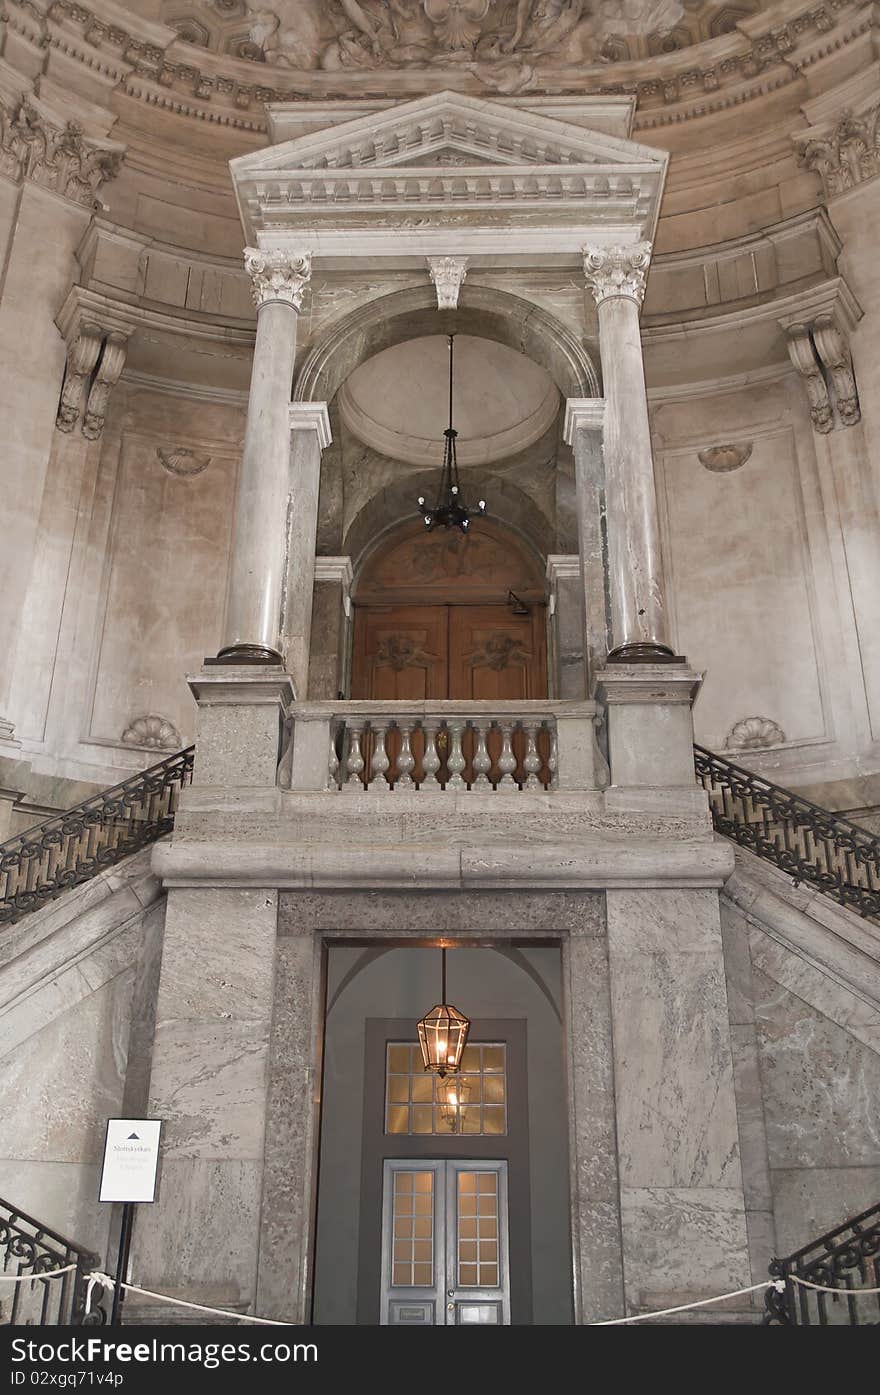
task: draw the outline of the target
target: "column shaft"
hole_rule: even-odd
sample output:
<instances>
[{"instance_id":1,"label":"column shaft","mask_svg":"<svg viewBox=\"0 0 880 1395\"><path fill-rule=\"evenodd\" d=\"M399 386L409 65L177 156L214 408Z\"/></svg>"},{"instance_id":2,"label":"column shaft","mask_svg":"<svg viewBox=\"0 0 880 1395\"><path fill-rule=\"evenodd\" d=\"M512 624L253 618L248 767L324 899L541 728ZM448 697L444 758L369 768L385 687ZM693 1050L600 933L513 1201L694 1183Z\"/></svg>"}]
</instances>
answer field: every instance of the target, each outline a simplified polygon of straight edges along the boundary
<instances>
[{"instance_id":1,"label":"column shaft","mask_svg":"<svg viewBox=\"0 0 880 1395\"><path fill-rule=\"evenodd\" d=\"M228 584L224 641L218 657L231 660L252 657L278 661L281 657L279 643L285 564L290 468L289 410L295 357L298 310L310 272L310 258L247 250L245 262L253 278L258 317L242 462L238 484Z\"/></svg>"},{"instance_id":2,"label":"column shaft","mask_svg":"<svg viewBox=\"0 0 880 1395\"><path fill-rule=\"evenodd\" d=\"M585 252L585 271L598 306L605 406L603 447L608 543L608 569L614 658L655 660L673 655L669 643L652 452L639 321L639 313L650 256L650 243L640 243L629 246L591 250Z\"/></svg>"}]
</instances>

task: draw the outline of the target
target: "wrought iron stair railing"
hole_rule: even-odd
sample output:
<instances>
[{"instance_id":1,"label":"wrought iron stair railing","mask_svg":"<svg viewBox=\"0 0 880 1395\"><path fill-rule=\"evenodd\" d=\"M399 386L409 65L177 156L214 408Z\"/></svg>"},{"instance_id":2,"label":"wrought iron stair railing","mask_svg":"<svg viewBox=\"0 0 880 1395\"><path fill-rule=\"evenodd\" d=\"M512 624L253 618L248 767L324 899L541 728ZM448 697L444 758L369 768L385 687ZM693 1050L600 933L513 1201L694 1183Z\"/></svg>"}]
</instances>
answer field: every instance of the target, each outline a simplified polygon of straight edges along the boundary
<instances>
[{"instance_id":1,"label":"wrought iron stair railing","mask_svg":"<svg viewBox=\"0 0 880 1395\"><path fill-rule=\"evenodd\" d=\"M102 1266L99 1256L67 1239L0 1198L0 1278L20 1282L0 1282L0 1324L53 1326L58 1325L98 1325L107 1321L99 1298L94 1299L86 1316L87 1275Z\"/></svg>"},{"instance_id":2,"label":"wrought iron stair railing","mask_svg":"<svg viewBox=\"0 0 880 1395\"><path fill-rule=\"evenodd\" d=\"M694 749L697 778L708 794L714 829L784 871L798 883L809 883L862 917L880 919L880 838L862 827L697 745Z\"/></svg>"},{"instance_id":3,"label":"wrought iron stair railing","mask_svg":"<svg viewBox=\"0 0 880 1395\"><path fill-rule=\"evenodd\" d=\"M765 1296L765 1322L786 1325L880 1325L880 1293L869 1291L880 1289L880 1207L878 1203L784 1259L772 1259L769 1268L770 1277L785 1281L784 1291L769 1287Z\"/></svg>"},{"instance_id":4,"label":"wrought iron stair railing","mask_svg":"<svg viewBox=\"0 0 880 1395\"><path fill-rule=\"evenodd\" d=\"M39 824L0 845L0 926L8 925L159 838L171 831L180 789L191 781L195 747L189 747L120 783Z\"/></svg>"}]
</instances>

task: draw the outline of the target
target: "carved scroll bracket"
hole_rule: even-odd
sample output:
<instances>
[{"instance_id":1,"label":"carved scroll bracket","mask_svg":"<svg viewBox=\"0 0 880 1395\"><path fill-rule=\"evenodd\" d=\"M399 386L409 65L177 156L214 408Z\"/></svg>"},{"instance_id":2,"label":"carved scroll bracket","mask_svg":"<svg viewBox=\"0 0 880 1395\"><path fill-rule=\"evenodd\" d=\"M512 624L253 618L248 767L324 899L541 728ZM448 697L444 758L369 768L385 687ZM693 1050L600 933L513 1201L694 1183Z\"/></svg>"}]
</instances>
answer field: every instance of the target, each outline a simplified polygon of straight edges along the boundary
<instances>
[{"instance_id":1,"label":"carved scroll bracket","mask_svg":"<svg viewBox=\"0 0 880 1395\"><path fill-rule=\"evenodd\" d=\"M814 430L826 435L836 428L853 425L860 420L860 406L846 332L834 314L821 314L811 321L785 325L789 358L804 381Z\"/></svg>"},{"instance_id":2,"label":"carved scroll bracket","mask_svg":"<svg viewBox=\"0 0 880 1395\"><path fill-rule=\"evenodd\" d=\"M429 276L436 289L438 310L457 309L461 286L467 274L468 258L457 256L427 257Z\"/></svg>"},{"instance_id":3,"label":"carved scroll bracket","mask_svg":"<svg viewBox=\"0 0 880 1395\"><path fill-rule=\"evenodd\" d=\"M134 328L102 324L84 316L76 309L75 298L65 306L57 322L68 343L66 367L56 421L59 430L69 433L81 425L82 434L89 440L98 440L103 430L110 394L124 368L128 342Z\"/></svg>"}]
</instances>

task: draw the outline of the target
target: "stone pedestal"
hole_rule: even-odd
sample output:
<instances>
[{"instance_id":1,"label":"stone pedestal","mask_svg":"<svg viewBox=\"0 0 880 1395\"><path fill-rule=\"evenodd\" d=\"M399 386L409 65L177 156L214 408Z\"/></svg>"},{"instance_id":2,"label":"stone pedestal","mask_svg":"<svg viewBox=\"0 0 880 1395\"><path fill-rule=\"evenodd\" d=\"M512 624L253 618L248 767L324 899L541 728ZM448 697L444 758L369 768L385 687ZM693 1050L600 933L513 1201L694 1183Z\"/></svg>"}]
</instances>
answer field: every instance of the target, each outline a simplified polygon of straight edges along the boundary
<instances>
[{"instance_id":1,"label":"stone pedestal","mask_svg":"<svg viewBox=\"0 0 880 1395\"><path fill-rule=\"evenodd\" d=\"M611 780L612 785L664 787L686 785L693 787L695 781L693 743L692 705L700 686L701 678L684 661L679 664L609 664L595 679L595 697L606 709Z\"/></svg>"},{"instance_id":2,"label":"stone pedestal","mask_svg":"<svg viewBox=\"0 0 880 1395\"><path fill-rule=\"evenodd\" d=\"M714 889L611 890L606 894L624 1285L628 1313L662 1309L745 1287L751 1282L718 899ZM733 1305L746 1312L750 1306L747 1296Z\"/></svg>"},{"instance_id":3,"label":"stone pedestal","mask_svg":"<svg viewBox=\"0 0 880 1395\"><path fill-rule=\"evenodd\" d=\"M209 666L187 680L199 707L193 785L274 788L281 751L282 725L296 696L292 679L273 665L229 665Z\"/></svg>"},{"instance_id":4,"label":"stone pedestal","mask_svg":"<svg viewBox=\"0 0 880 1395\"><path fill-rule=\"evenodd\" d=\"M308 690L310 645L315 574L315 560L321 452L332 441L326 403L296 403L289 407L289 419L291 446L287 576L283 628L286 663L299 695L305 699Z\"/></svg>"},{"instance_id":5,"label":"stone pedestal","mask_svg":"<svg viewBox=\"0 0 880 1395\"><path fill-rule=\"evenodd\" d=\"M171 887L168 893L149 1094L149 1116L164 1120L160 1190L157 1205L141 1208L135 1232L133 1270L135 1282L167 1294L210 1305L255 1311L270 1037L276 967L277 890L253 884L247 887ZM210 668L188 680L200 708L194 775L195 786L247 787L275 794L280 725L294 695L290 678L270 666ZM187 842L185 796L173 843Z\"/></svg>"}]
</instances>

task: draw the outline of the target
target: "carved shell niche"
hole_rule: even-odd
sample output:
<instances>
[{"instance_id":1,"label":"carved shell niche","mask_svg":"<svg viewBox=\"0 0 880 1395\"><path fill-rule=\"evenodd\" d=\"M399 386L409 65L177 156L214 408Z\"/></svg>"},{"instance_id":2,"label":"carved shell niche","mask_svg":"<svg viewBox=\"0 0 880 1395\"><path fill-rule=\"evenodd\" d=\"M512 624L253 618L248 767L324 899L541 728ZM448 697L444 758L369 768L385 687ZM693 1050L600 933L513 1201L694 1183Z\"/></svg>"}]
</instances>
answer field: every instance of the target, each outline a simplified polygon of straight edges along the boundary
<instances>
[{"instance_id":1,"label":"carved shell niche","mask_svg":"<svg viewBox=\"0 0 880 1395\"><path fill-rule=\"evenodd\" d=\"M700 462L707 470L717 473L726 473L731 472L743 466L752 454L753 445L750 441L737 444L732 443L714 446L698 452L698 458Z\"/></svg>"},{"instance_id":2,"label":"carved shell niche","mask_svg":"<svg viewBox=\"0 0 880 1395\"><path fill-rule=\"evenodd\" d=\"M158 447L156 452L161 464L167 472L180 477L193 477L203 472L211 462L211 454L197 452L189 448L179 446L171 450Z\"/></svg>"},{"instance_id":3,"label":"carved shell niche","mask_svg":"<svg viewBox=\"0 0 880 1395\"><path fill-rule=\"evenodd\" d=\"M153 749L177 751L182 748L182 740L175 726L167 719L157 714L148 714L132 719L123 731L121 739L124 744L133 746Z\"/></svg>"},{"instance_id":4,"label":"carved shell niche","mask_svg":"<svg viewBox=\"0 0 880 1395\"><path fill-rule=\"evenodd\" d=\"M761 749L778 745L786 741L785 733L775 721L762 716L752 716L741 720L734 724L724 743L726 750L746 750Z\"/></svg>"}]
</instances>

